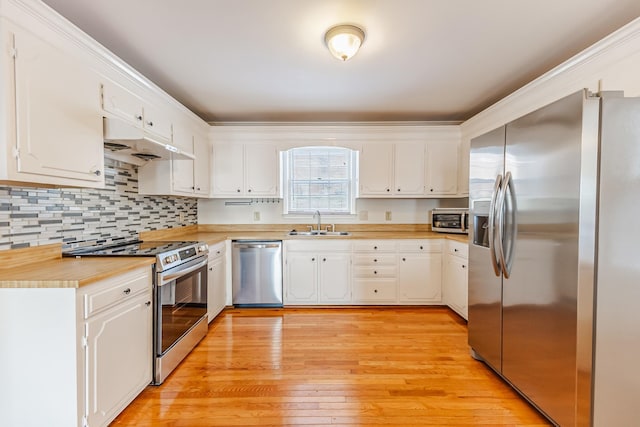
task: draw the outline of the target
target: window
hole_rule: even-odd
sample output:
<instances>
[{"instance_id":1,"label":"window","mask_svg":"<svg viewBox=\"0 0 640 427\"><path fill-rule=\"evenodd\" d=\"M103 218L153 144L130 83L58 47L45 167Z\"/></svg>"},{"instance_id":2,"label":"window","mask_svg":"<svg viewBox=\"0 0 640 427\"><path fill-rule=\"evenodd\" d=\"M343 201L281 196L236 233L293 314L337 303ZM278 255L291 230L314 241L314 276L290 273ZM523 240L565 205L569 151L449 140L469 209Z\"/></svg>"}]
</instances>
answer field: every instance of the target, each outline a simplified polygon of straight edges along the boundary
<instances>
[{"instance_id":1,"label":"window","mask_svg":"<svg viewBox=\"0 0 640 427\"><path fill-rule=\"evenodd\" d=\"M294 214L311 214L318 210L324 214L352 214L355 210L355 201L357 152L345 148L333 147L306 147L290 149L283 154L283 166L285 197L285 213Z\"/></svg>"}]
</instances>

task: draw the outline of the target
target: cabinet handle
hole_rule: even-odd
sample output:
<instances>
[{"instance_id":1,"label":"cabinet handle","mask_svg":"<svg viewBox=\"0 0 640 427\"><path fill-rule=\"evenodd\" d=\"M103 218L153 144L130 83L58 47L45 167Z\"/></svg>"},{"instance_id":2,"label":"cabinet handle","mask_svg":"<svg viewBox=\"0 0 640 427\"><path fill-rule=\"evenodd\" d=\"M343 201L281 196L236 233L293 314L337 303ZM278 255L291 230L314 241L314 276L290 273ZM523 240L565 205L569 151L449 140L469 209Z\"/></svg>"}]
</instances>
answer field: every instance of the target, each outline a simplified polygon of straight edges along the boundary
<instances>
[{"instance_id":1,"label":"cabinet handle","mask_svg":"<svg viewBox=\"0 0 640 427\"><path fill-rule=\"evenodd\" d=\"M219 250L215 252L217 253L215 254L218 254L219 256L220 252Z\"/></svg>"},{"instance_id":2,"label":"cabinet handle","mask_svg":"<svg viewBox=\"0 0 640 427\"><path fill-rule=\"evenodd\" d=\"M454 252L458 252L458 249L456 248L454 248Z\"/></svg>"},{"instance_id":3,"label":"cabinet handle","mask_svg":"<svg viewBox=\"0 0 640 427\"><path fill-rule=\"evenodd\" d=\"M148 126L153 127L153 122L152 121L148 121L147 124Z\"/></svg>"},{"instance_id":4,"label":"cabinet handle","mask_svg":"<svg viewBox=\"0 0 640 427\"><path fill-rule=\"evenodd\" d=\"M377 271L374 271L374 274L377 274Z\"/></svg>"},{"instance_id":5,"label":"cabinet handle","mask_svg":"<svg viewBox=\"0 0 640 427\"><path fill-rule=\"evenodd\" d=\"M421 249L419 250L423 250L423 246L418 247Z\"/></svg>"},{"instance_id":6,"label":"cabinet handle","mask_svg":"<svg viewBox=\"0 0 640 427\"><path fill-rule=\"evenodd\" d=\"M374 293L377 293L379 291L376 289L374 289Z\"/></svg>"},{"instance_id":7,"label":"cabinet handle","mask_svg":"<svg viewBox=\"0 0 640 427\"><path fill-rule=\"evenodd\" d=\"M210 266L209 271L213 271L213 268L211 267Z\"/></svg>"},{"instance_id":8,"label":"cabinet handle","mask_svg":"<svg viewBox=\"0 0 640 427\"><path fill-rule=\"evenodd\" d=\"M431 187L430 192L433 192L435 190L432 188Z\"/></svg>"},{"instance_id":9,"label":"cabinet handle","mask_svg":"<svg viewBox=\"0 0 640 427\"><path fill-rule=\"evenodd\" d=\"M97 176L101 176L101 171L99 170L94 170L96 171L92 171L90 172Z\"/></svg>"},{"instance_id":10,"label":"cabinet handle","mask_svg":"<svg viewBox=\"0 0 640 427\"><path fill-rule=\"evenodd\" d=\"M239 189L237 189L237 193L240 193L242 191Z\"/></svg>"},{"instance_id":11,"label":"cabinet handle","mask_svg":"<svg viewBox=\"0 0 640 427\"><path fill-rule=\"evenodd\" d=\"M372 261L376 262L379 260L375 259Z\"/></svg>"},{"instance_id":12,"label":"cabinet handle","mask_svg":"<svg viewBox=\"0 0 640 427\"><path fill-rule=\"evenodd\" d=\"M141 115L137 115L135 116L136 120L141 121L143 120L143 117Z\"/></svg>"},{"instance_id":13,"label":"cabinet handle","mask_svg":"<svg viewBox=\"0 0 640 427\"><path fill-rule=\"evenodd\" d=\"M126 295L130 294L131 290L130 288L127 288L122 292Z\"/></svg>"},{"instance_id":14,"label":"cabinet handle","mask_svg":"<svg viewBox=\"0 0 640 427\"><path fill-rule=\"evenodd\" d=\"M326 262L326 258L323 258L323 262Z\"/></svg>"},{"instance_id":15,"label":"cabinet handle","mask_svg":"<svg viewBox=\"0 0 640 427\"><path fill-rule=\"evenodd\" d=\"M402 258L403 263L405 260L406 262L406 258Z\"/></svg>"},{"instance_id":16,"label":"cabinet handle","mask_svg":"<svg viewBox=\"0 0 640 427\"><path fill-rule=\"evenodd\" d=\"M377 250L379 248L376 246L374 246L374 250Z\"/></svg>"},{"instance_id":17,"label":"cabinet handle","mask_svg":"<svg viewBox=\"0 0 640 427\"><path fill-rule=\"evenodd\" d=\"M463 270L465 267L466 269L466 265L462 265Z\"/></svg>"},{"instance_id":18,"label":"cabinet handle","mask_svg":"<svg viewBox=\"0 0 640 427\"><path fill-rule=\"evenodd\" d=\"M390 192L390 189L388 188L385 190L388 192Z\"/></svg>"},{"instance_id":19,"label":"cabinet handle","mask_svg":"<svg viewBox=\"0 0 640 427\"><path fill-rule=\"evenodd\" d=\"M144 304L148 307L151 305L151 301L148 301Z\"/></svg>"},{"instance_id":20,"label":"cabinet handle","mask_svg":"<svg viewBox=\"0 0 640 427\"><path fill-rule=\"evenodd\" d=\"M400 192L401 190L402 189L398 188L397 191Z\"/></svg>"},{"instance_id":21,"label":"cabinet handle","mask_svg":"<svg viewBox=\"0 0 640 427\"><path fill-rule=\"evenodd\" d=\"M197 191L200 191L202 189L199 187L197 187Z\"/></svg>"},{"instance_id":22,"label":"cabinet handle","mask_svg":"<svg viewBox=\"0 0 640 427\"><path fill-rule=\"evenodd\" d=\"M193 190L195 190L195 187L193 186L190 188Z\"/></svg>"},{"instance_id":23,"label":"cabinet handle","mask_svg":"<svg viewBox=\"0 0 640 427\"><path fill-rule=\"evenodd\" d=\"M249 194L251 192L253 191L250 189L248 189Z\"/></svg>"},{"instance_id":24,"label":"cabinet handle","mask_svg":"<svg viewBox=\"0 0 640 427\"><path fill-rule=\"evenodd\" d=\"M310 259L313 261L315 261L315 258Z\"/></svg>"}]
</instances>

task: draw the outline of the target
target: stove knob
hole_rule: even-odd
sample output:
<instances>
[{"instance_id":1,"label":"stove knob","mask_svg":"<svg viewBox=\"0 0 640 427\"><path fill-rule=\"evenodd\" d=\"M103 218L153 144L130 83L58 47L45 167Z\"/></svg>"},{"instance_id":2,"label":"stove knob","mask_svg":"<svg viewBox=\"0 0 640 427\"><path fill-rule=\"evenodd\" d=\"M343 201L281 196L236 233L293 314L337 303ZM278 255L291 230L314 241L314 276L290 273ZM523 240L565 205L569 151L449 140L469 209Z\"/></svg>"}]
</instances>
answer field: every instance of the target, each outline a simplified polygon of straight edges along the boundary
<instances>
[{"instance_id":1,"label":"stove knob","mask_svg":"<svg viewBox=\"0 0 640 427\"><path fill-rule=\"evenodd\" d=\"M198 246L197 251L199 253L206 252L208 248L208 245L204 244Z\"/></svg>"}]
</instances>

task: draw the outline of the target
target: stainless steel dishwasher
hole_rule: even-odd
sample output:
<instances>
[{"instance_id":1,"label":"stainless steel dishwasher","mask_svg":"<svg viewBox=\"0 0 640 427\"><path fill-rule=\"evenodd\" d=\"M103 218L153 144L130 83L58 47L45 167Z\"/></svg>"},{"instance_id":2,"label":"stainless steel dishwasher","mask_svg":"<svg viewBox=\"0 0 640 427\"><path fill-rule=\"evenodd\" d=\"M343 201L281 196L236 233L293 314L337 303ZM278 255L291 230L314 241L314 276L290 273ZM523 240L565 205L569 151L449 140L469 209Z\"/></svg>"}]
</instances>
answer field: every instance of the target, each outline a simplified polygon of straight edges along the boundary
<instances>
[{"instance_id":1,"label":"stainless steel dishwasher","mask_svg":"<svg viewBox=\"0 0 640 427\"><path fill-rule=\"evenodd\" d=\"M283 303L282 245L282 241L274 240L235 240L232 246L232 301L235 307L282 307Z\"/></svg>"}]
</instances>

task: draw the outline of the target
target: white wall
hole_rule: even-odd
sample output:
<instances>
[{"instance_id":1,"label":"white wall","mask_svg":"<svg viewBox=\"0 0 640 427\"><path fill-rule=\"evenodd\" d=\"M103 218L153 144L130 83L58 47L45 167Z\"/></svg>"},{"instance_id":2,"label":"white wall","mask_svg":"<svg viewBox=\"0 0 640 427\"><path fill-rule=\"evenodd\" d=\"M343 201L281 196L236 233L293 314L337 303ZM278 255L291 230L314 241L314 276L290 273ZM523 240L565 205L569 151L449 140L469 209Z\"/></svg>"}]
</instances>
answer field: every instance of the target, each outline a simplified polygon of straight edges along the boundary
<instances>
[{"instance_id":1,"label":"white wall","mask_svg":"<svg viewBox=\"0 0 640 427\"><path fill-rule=\"evenodd\" d=\"M378 199L357 199L356 208L357 214L353 216L337 216L323 215L322 224L347 224L351 223L366 224L379 224L383 223L394 224L419 224L430 223L429 211L436 207L468 207L468 198L458 199L404 199L400 200ZM203 224L303 224L310 224L314 223L310 215L283 215L283 204L276 199L255 199L256 202L248 206L225 206L225 200L219 199L199 199L198 204L198 223ZM385 220L387 210L391 212L391 221ZM254 220L254 212L259 212L260 220Z\"/></svg>"}]
</instances>

